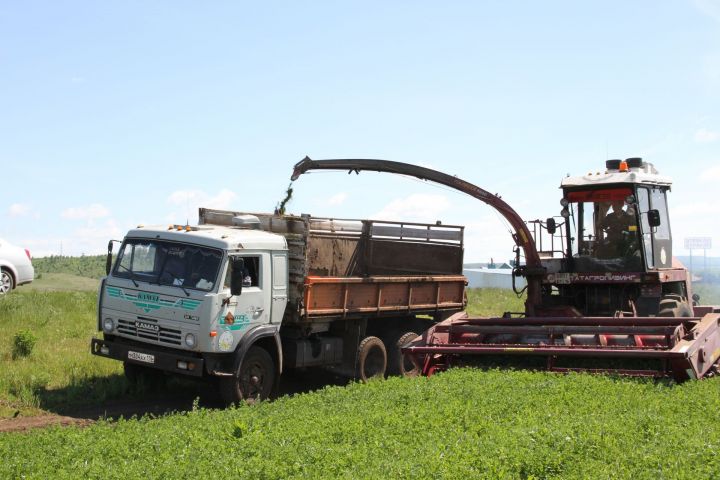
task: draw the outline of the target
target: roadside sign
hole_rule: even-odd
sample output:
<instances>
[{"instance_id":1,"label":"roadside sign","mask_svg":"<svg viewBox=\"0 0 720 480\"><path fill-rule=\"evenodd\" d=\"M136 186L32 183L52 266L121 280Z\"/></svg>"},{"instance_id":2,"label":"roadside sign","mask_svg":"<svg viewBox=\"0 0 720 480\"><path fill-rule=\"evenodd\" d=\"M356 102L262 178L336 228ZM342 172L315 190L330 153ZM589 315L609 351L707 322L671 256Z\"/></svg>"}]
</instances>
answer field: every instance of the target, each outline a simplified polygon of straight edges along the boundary
<instances>
[{"instance_id":1,"label":"roadside sign","mask_svg":"<svg viewBox=\"0 0 720 480\"><path fill-rule=\"evenodd\" d=\"M701 249L706 250L712 248L712 237L688 237L684 239L685 249L691 250L696 249Z\"/></svg>"}]
</instances>

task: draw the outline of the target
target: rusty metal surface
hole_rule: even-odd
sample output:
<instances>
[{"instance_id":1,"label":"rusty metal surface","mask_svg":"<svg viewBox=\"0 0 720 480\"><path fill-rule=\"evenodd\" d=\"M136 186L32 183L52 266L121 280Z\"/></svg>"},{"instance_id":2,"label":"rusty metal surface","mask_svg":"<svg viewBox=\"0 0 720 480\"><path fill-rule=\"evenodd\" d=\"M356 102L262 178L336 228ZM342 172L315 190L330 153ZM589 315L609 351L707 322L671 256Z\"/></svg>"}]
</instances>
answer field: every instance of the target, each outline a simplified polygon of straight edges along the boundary
<instances>
[{"instance_id":1,"label":"rusty metal surface","mask_svg":"<svg viewBox=\"0 0 720 480\"><path fill-rule=\"evenodd\" d=\"M347 317L360 314L381 313L398 313L409 314L422 312L459 311L465 307L464 291L466 280L463 276L415 276L411 277L376 277L362 278L356 277L348 278L308 277L305 284L304 309L300 316L300 320L311 321L314 317L331 315Z\"/></svg>"},{"instance_id":2,"label":"rusty metal surface","mask_svg":"<svg viewBox=\"0 0 720 480\"><path fill-rule=\"evenodd\" d=\"M260 229L282 235L286 238L289 252L289 301L284 322L310 321L314 315L342 315L379 312L411 313L415 311L456 310L464 307L464 288L467 282L462 276L463 242L464 226L371 220L341 219L221 210L201 208L199 214L201 224L233 226L233 217L241 215L253 215L260 219ZM383 284L380 288L385 296L380 305L375 299L377 286L355 286L351 288L349 304L337 307L340 284ZM315 288L315 299L324 299L317 307L309 306L307 286L323 283L328 285ZM437 281L443 284L438 298L435 285ZM407 289L414 289L412 297L407 297ZM437 276L447 276L444 281Z\"/></svg>"},{"instance_id":3,"label":"rusty metal surface","mask_svg":"<svg viewBox=\"0 0 720 480\"><path fill-rule=\"evenodd\" d=\"M547 369L555 371L585 371L612 372L628 375L672 376L678 381L706 376L717 369L720 358L720 313L711 313L701 317L602 317L570 318L566 317L546 318L541 317L521 318L472 318L461 312L438 324L402 350L428 375L447 369L462 358L493 355L512 356L547 356ZM660 360L656 369L651 369L556 367L555 360L561 357L599 359L631 359Z\"/></svg>"}]
</instances>

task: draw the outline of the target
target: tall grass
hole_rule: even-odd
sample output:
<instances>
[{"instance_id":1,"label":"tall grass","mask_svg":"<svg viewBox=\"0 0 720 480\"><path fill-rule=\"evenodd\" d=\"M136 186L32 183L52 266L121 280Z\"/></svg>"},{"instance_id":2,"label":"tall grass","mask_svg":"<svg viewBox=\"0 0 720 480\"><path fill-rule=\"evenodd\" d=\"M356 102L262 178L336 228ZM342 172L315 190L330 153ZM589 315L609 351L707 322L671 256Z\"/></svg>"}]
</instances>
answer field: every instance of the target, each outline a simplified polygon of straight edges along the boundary
<instances>
[{"instance_id":1,"label":"tall grass","mask_svg":"<svg viewBox=\"0 0 720 480\"><path fill-rule=\"evenodd\" d=\"M96 294L92 292L53 292L28 291L11 293L0 298L0 400L0 418L17 414L31 415L47 409L55 410L66 408L71 405L101 401L126 387L117 375L122 371L120 363L94 357L90 354L89 341L96 332ZM12 359L13 338L21 331L32 331L37 340L29 356ZM114 376L114 382L107 381Z\"/></svg>"},{"instance_id":2,"label":"tall grass","mask_svg":"<svg viewBox=\"0 0 720 480\"><path fill-rule=\"evenodd\" d=\"M504 289L467 289L468 304L467 310L470 314L484 316L499 316L506 312L524 312L525 295L519 296L510 290Z\"/></svg>"}]
</instances>

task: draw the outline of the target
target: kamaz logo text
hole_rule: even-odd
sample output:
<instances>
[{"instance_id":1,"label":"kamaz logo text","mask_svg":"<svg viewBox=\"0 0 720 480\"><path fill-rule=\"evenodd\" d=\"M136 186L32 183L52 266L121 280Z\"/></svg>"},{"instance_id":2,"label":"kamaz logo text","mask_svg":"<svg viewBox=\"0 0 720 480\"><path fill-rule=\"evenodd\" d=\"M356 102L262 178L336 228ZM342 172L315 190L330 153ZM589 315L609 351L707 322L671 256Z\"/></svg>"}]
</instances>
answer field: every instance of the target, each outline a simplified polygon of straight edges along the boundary
<instances>
[{"instance_id":1,"label":"kamaz logo text","mask_svg":"<svg viewBox=\"0 0 720 480\"><path fill-rule=\"evenodd\" d=\"M159 332L159 326L154 324L147 323L138 321L136 321L135 324L136 328L155 332Z\"/></svg>"},{"instance_id":2,"label":"kamaz logo text","mask_svg":"<svg viewBox=\"0 0 720 480\"><path fill-rule=\"evenodd\" d=\"M137 297L139 301L140 300L156 302L160 301L159 300L159 296L141 292L139 292Z\"/></svg>"}]
</instances>

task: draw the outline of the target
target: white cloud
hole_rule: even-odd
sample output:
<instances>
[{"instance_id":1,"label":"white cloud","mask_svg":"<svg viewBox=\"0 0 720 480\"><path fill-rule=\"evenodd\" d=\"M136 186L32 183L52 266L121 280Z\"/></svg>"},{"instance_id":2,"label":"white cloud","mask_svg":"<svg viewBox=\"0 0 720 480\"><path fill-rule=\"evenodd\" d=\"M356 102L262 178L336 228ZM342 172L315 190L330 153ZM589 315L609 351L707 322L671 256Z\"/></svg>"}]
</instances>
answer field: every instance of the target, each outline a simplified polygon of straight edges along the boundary
<instances>
[{"instance_id":1,"label":"white cloud","mask_svg":"<svg viewBox=\"0 0 720 480\"><path fill-rule=\"evenodd\" d=\"M695 133L694 138L696 142L706 143L713 142L720 139L720 132L714 131L709 130L705 128L702 128Z\"/></svg>"},{"instance_id":2,"label":"white cloud","mask_svg":"<svg viewBox=\"0 0 720 480\"><path fill-rule=\"evenodd\" d=\"M413 194L407 197L393 200L379 211L370 217L374 219L415 221L422 222L429 222L433 223L438 220L442 212L446 211L450 206L450 202L444 195L432 194Z\"/></svg>"},{"instance_id":3,"label":"white cloud","mask_svg":"<svg viewBox=\"0 0 720 480\"><path fill-rule=\"evenodd\" d=\"M94 245L97 241L101 241L100 245L105 246L109 239L122 239L125 233L125 231L118 226L114 219L109 219L99 226L89 226L77 229L73 232L73 236L78 240L78 243L89 243Z\"/></svg>"},{"instance_id":4,"label":"white cloud","mask_svg":"<svg viewBox=\"0 0 720 480\"><path fill-rule=\"evenodd\" d=\"M328 199L328 205L334 206L343 204L346 200L348 197L347 193L342 192L335 195L334 195Z\"/></svg>"},{"instance_id":5,"label":"white cloud","mask_svg":"<svg viewBox=\"0 0 720 480\"><path fill-rule=\"evenodd\" d=\"M109 216L110 212L106 207L100 204L92 204L85 207L74 207L66 209L60 214L64 218L75 220L92 220Z\"/></svg>"},{"instance_id":6,"label":"white cloud","mask_svg":"<svg viewBox=\"0 0 720 480\"><path fill-rule=\"evenodd\" d=\"M15 203L10 206L8 210L9 217L19 217L26 216L30 213L31 209L30 205L25 204Z\"/></svg>"},{"instance_id":7,"label":"white cloud","mask_svg":"<svg viewBox=\"0 0 720 480\"><path fill-rule=\"evenodd\" d=\"M121 240L130 226L120 227L114 219L107 219L98 225L88 225L74 230L63 236L36 238L25 241L23 245L31 251L34 258L55 255L77 256L82 255L96 255L106 253L108 241L112 239Z\"/></svg>"}]
</instances>

